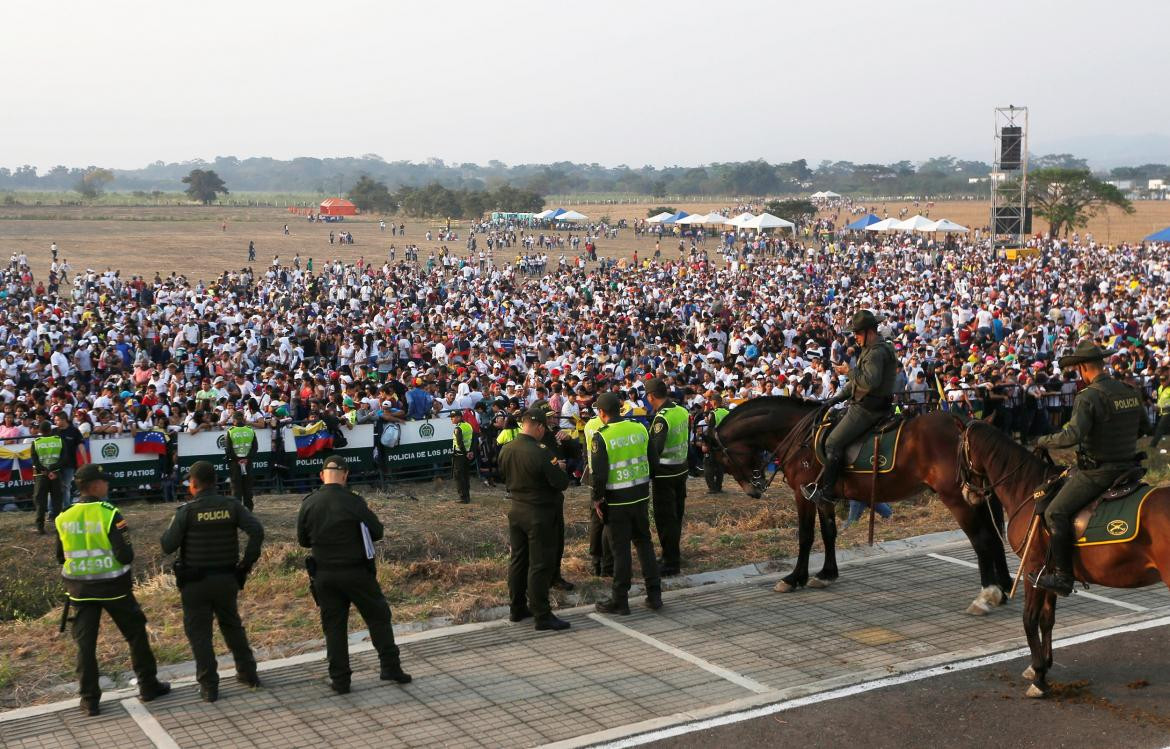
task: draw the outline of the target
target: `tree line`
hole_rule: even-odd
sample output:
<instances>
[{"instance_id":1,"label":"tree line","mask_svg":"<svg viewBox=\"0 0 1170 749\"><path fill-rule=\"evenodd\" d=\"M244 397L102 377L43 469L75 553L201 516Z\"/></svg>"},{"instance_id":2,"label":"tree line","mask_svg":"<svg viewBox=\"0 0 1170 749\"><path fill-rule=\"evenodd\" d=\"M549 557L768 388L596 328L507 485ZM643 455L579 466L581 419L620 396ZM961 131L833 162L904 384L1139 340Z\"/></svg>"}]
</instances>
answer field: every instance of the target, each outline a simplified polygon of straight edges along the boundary
<instances>
[{"instance_id":1,"label":"tree line","mask_svg":"<svg viewBox=\"0 0 1170 749\"><path fill-rule=\"evenodd\" d=\"M542 195L534 191L515 188L509 185L502 185L493 190L451 189L435 182L422 187L405 186L392 193L384 182L363 175L346 195L362 212L396 213L400 211L407 216L422 217L476 218L493 211L518 212L538 212L543 209L545 201Z\"/></svg>"}]
</instances>

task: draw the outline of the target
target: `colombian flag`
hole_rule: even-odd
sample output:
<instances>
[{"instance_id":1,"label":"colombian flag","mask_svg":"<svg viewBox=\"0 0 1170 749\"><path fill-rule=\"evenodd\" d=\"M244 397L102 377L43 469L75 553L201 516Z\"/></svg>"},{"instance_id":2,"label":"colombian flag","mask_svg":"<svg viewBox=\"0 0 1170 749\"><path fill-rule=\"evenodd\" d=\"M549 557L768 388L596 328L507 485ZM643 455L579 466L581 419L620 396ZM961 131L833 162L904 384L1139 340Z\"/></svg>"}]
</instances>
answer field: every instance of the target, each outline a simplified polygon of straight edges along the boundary
<instances>
[{"instance_id":1,"label":"colombian flag","mask_svg":"<svg viewBox=\"0 0 1170 749\"><path fill-rule=\"evenodd\" d=\"M137 432L134 436L134 450L135 454L156 454L160 455L165 454L167 450L165 433L160 430L154 429Z\"/></svg>"},{"instance_id":2,"label":"colombian flag","mask_svg":"<svg viewBox=\"0 0 1170 749\"><path fill-rule=\"evenodd\" d=\"M331 449L333 445L333 437L328 431L323 421L319 421L302 426L295 425L291 427L296 447L297 458L305 458L310 457L321 451Z\"/></svg>"},{"instance_id":3,"label":"colombian flag","mask_svg":"<svg viewBox=\"0 0 1170 749\"><path fill-rule=\"evenodd\" d=\"M0 482L8 482L13 480L32 481L34 477L34 471L32 461L32 446L30 442L22 445L0 446Z\"/></svg>"}]
</instances>

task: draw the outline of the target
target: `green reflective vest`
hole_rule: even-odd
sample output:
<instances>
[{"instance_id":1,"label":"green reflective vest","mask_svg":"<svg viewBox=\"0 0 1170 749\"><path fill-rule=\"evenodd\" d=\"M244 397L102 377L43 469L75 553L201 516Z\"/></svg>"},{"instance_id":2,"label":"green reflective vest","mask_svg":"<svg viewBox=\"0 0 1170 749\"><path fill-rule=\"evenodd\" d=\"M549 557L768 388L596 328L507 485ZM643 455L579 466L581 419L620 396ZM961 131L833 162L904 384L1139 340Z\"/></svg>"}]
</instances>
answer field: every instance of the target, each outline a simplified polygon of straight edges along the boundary
<instances>
[{"instance_id":1,"label":"green reflective vest","mask_svg":"<svg viewBox=\"0 0 1170 749\"><path fill-rule=\"evenodd\" d=\"M721 424L722 420L729 414L729 410L722 407L716 407L713 412L714 426L717 427Z\"/></svg>"},{"instance_id":2,"label":"green reflective vest","mask_svg":"<svg viewBox=\"0 0 1170 749\"><path fill-rule=\"evenodd\" d=\"M515 428L503 428L497 438L497 444L502 446L510 442L515 439L518 430Z\"/></svg>"},{"instance_id":3,"label":"green reflective vest","mask_svg":"<svg viewBox=\"0 0 1170 749\"><path fill-rule=\"evenodd\" d=\"M604 425L598 416L594 416L584 423L582 430L584 437L585 450L590 471L592 470L591 461L591 452L590 447L592 444L593 435L597 433Z\"/></svg>"},{"instance_id":4,"label":"green reflective vest","mask_svg":"<svg viewBox=\"0 0 1170 749\"><path fill-rule=\"evenodd\" d=\"M466 421L455 424L455 431L453 435L453 449L456 453L463 454L470 451L472 447L473 429ZM460 447L460 441L462 441L462 447Z\"/></svg>"},{"instance_id":5,"label":"green reflective vest","mask_svg":"<svg viewBox=\"0 0 1170 749\"><path fill-rule=\"evenodd\" d=\"M40 461L43 466L53 466L60 462L63 446L62 437L55 435L36 438L33 443L33 449L35 450Z\"/></svg>"},{"instance_id":6,"label":"green reflective vest","mask_svg":"<svg viewBox=\"0 0 1170 749\"><path fill-rule=\"evenodd\" d=\"M666 423L668 430L666 442L659 459L660 465L666 468L680 466L685 468L687 461L689 434L689 415L685 408L676 404L669 407L656 414L656 419L660 418Z\"/></svg>"},{"instance_id":7,"label":"green reflective vest","mask_svg":"<svg viewBox=\"0 0 1170 749\"><path fill-rule=\"evenodd\" d=\"M233 453L239 458L244 458L248 456L255 438L255 432L250 426L242 426L238 427L232 427L227 430L227 434L230 441Z\"/></svg>"},{"instance_id":8,"label":"green reflective vest","mask_svg":"<svg viewBox=\"0 0 1170 749\"><path fill-rule=\"evenodd\" d=\"M114 556L108 535L117 511L114 506L106 502L82 502L74 505L56 517L55 524L62 544L65 560L61 575L68 580L85 581L106 580L119 577L129 572L130 568L119 562Z\"/></svg>"},{"instance_id":9,"label":"green reflective vest","mask_svg":"<svg viewBox=\"0 0 1170 749\"><path fill-rule=\"evenodd\" d=\"M611 506L629 505L647 500L649 496L650 470L647 455L649 436L645 427L635 421L619 421L603 426L599 431L605 446L610 469L606 478L607 503Z\"/></svg>"},{"instance_id":10,"label":"green reflective vest","mask_svg":"<svg viewBox=\"0 0 1170 749\"><path fill-rule=\"evenodd\" d=\"M1164 414L1170 412L1170 386L1165 385L1159 386L1157 394L1157 406L1159 413Z\"/></svg>"}]
</instances>

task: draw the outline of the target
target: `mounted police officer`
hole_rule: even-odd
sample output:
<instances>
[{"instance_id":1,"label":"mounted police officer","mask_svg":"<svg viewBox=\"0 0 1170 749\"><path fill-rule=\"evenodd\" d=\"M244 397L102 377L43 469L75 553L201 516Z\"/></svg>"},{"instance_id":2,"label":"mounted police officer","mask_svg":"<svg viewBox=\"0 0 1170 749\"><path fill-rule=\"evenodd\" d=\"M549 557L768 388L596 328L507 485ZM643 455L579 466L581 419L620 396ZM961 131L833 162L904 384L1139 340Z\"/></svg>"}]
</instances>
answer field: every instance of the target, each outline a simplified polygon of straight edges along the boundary
<instances>
[{"instance_id":1,"label":"mounted police officer","mask_svg":"<svg viewBox=\"0 0 1170 749\"><path fill-rule=\"evenodd\" d=\"M325 635L330 687L338 694L350 693L351 677L347 631L350 604L354 605L366 623L372 643L379 656L381 680L407 684L413 678L402 670L399 650L394 641L390 608L377 581L375 563L372 557L372 542L383 538L384 526L360 496L346 487L348 469L342 457L332 454L324 460L320 474L323 485L304 499L297 518L297 535L300 546L311 548L311 556L306 562L310 578L310 590L319 607L322 626Z\"/></svg>"},{"instance_id":2,"label":"mounted police officer","mask_svg":"<svg viewBox=\"0 0 1170 749\"><path fill-rule=\"evenodd\" d=\"M131 563L134 557L125 520L116 507L107 502L108 484L102 465L90 463L78 469L75 476L80 495L79 501L56 517L55 523L58 536L56 554L62 570L69 605L76 610L71 632L78 648L76 672L79 680L80 707L83 714L91 716L100 714L101 691L96 649L102 611L108 613L129 645L133 668L138 678L139 695L143 701L150 701L170 692L170 684L158 680L156 660L150 648L145 616L132 591Z\"/></svg>"},{"instance_id":3,"label":"mounted police officer","mask_svg":"<svg viewBox=\"0 0 1170 749\"><path fill-rule=\"evenodd\" d=\"M654 610L662 607L661 582L649 527L648 503L650 492L650 468L647 454L649 435L645 427L633 420L622 420L620 414L621 403L615 394L606 392L598 397L595 406L603 425L593 436L590 448L590 463L595 473L591 493L595 513L603 518L614 559L614 573L611 597L594 605L599 613L629 614L628 592L631 585L632 569L631 542L637 550L646 586L646 606Z\"/></svg>"},{"instance_id":4,"label":"mounted police officer","mask_svg":"<svg viewBox=\"0 0 1170 749\"><path fill-rule=\"evenodd\" d=\"M688 410L671 399L666 383L662 379L654 378L646 383L647 398L655 411L649 432L648 457L652 482L652 497L655 523L662 551L659 573L663 576L677 576L681 570L681 555L680 544L685 506L690 434Z\"/></svg>"},{"instance_id":5,"label":"mounted police officer","mask_svg":"<svg viewBox=\"0 0 1170 749\"><path fill-rule=\"evenodd\" d=\"M232 495L241 501L248 510L253 510L253 474L252 461L258 449L258 442L255 430L245 423L245 417L243 411L236 411L233 418L233 425L226 430L225 455L228 464Z\"/></svg>"},{"instance_id":6,"label":"mounted police officer","mask_svg":"<svg viewBox=\"0 0 1170 749\"><path fill-rule=\"evenodd\" d=\"M854 314L850 326L860 350L854 368L845 363L834 367L837 374L848 375L849 381L826 405L849 401L848 409L824 441L825 463L816 483L801 487L805 498L831 508L842 499L834 494L846 448L861 437L871 428L890 414L897 370L896 354L891 344L882 338L877 329L879 320L870 310L861 310Z\"/></svg>"},{"instance_id":7,"label":"mounted police officer","mask_svg":"<svg viewBox=\"0 0 1170 749\"><path fill-rule=\"evenodd\" d=\"M511 553L508 578L512 622L518 622L530 616L535 616L535 629L557 631L568 629L571 624L553 615L549 602L549 588L556 573L557 549L561 540L556 521L563 508L563 491L570 485L570 479L556 455L540 440L547 431L547 410L537 403L524 413L519 434L502 449L499 458L499 467L510 494L508 525Z\"/></svg>"},{"instance_id":8,"label":"mounted police officer","mask_svg":"<svg viewBox=\"0 0 1170 749\"><path fill-rule=\"evenodd\" d=\"M1075 514L1110 487L1114 480L1137 464L1137 439L1148 423L1140 392L1105 373L1103 361L1110 353L1102 350L1091 341L1085 340L1078 345L1072 354L1060 358L1059 364L1062 369L1074 367L1087 386L1076 396L1070 420L1061 432L1040 437L1035 444L1038 449L1077 447L1077 471L1073 472L1046 508L1044 515L1050 535L1050 569L1033 581L1037 587L1065 596L1071 593L1074 581L1072 560L1075 540L1072 525Z\"/></svg>"},{"instance_id":9,"label":"mounted police officer","mask_svg":"<svg viewBox=\"0 0 1170 749\"><path fill-rule=\"evenodd\" d=\"M251 569L259 557L264 534L261 522L236 499L217 495L214 465L206 461L196 461L188 472L191 501L180 506L161 539L162 551L167 554L182 549L174 570L180 590L185 631L196 663L196 678L200 686L200 696L206 703L218 700L217 663L212 640L212 617L217 620L225 642L231 651L235 662L237 681L251 688L259 687L256 662L238 611L238 596ZM248 541L242 559L239 555L238 530L247 533Z\"/></svg>"}]
</instances>

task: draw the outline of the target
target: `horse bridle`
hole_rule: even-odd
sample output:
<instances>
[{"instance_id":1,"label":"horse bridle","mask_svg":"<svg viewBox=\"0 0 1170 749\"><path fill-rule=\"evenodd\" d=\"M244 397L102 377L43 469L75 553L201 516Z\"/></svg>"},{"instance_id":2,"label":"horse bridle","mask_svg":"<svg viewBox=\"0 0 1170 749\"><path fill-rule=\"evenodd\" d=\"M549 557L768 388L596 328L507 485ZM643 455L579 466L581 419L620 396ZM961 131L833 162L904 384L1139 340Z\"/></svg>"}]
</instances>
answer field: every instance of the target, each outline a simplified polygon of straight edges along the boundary
<instances>
[{"instance_id":1,"label":"horse bridle","mask_svg":"<svg viewBox=\"0 0 1170 749\"><path fill-rule=\"evenodd\" d=\"M782 455L786 455L792 448L796 438L804 432L809 424L823 410L818 408L802 418L777 445L769 454L767 459L762 462L759 468L752 469L750 482L753 488L759 491L762 496L767 490L778 475L783 472L779 466L765 480L765 473L768 465ZM733 451L725 445L719 437L717 425L711 432L715 446L721 453L727 456L731 455Z\"/></svg>"},{"instance_id":2,"label":"horse bridle","mask_svg":"<svg viewBox=\"0 0 1170 749\"><path fill-rule=\"evenodd\" d=\"M980 502L986 506L994 528L1004 547L1019 555L1020 551L1014 548L1005 536L1006 531L1028 502L1021 502L1006 519L1003 532L996 521L989 500L995 493L995 489L1020 470L1028 463L1023 456L1017 465L994 482L985 474L975 471L970 465L970 430L978 421L971 421L963 429L958 450L958 482L964 495L982 496ZM983 483L977 486L971 481L972 477L981 478Z\"/></svg>"}]
</instances>

